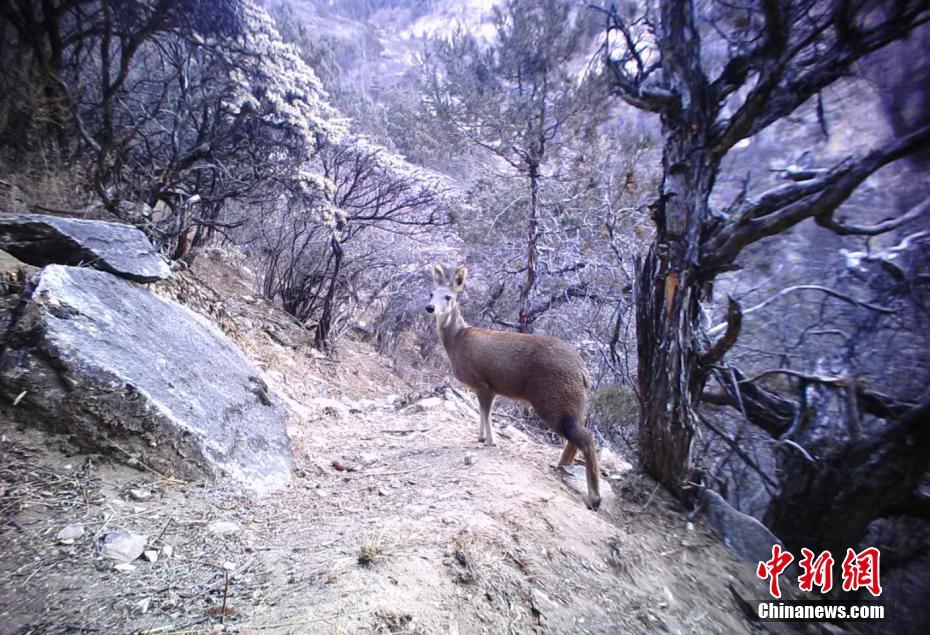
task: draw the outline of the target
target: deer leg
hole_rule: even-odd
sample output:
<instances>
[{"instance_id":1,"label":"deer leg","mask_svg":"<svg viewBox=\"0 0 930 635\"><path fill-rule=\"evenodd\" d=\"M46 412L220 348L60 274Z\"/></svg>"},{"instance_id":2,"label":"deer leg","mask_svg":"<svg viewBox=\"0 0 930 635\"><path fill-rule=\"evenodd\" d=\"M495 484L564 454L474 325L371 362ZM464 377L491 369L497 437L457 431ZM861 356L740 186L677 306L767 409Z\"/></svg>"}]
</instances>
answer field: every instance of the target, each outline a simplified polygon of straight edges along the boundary
<instances>
[{"instance_id":1,"label":"deer leg","mask_svg":"<svg viewBox=\"0 0 930 635\"><path fill-rule=\"evenodd\" d=\"M589 436L589 442L585 444L582 448L585 458L586 477L588 489L587 505L594 511L598 510L601 503L601 499L599 481L600 474L597 456L597 448L592 436Z\"/></svg>"},{"instance_id":2,"label":"deer leg","mask_svg":"<svg viewBox=\"0 0 930 635\"><path fill-rule=\"evenodd\" d=\"M484 442L486 438L485 425L485 411L482 405L483 403L482 398L484 394L480 391L475 390L479 403L479 433L478 442Z\"/></svg>"},{"instance_id":3,"label":"deer leg","mask_svg":"<svg viewBox=\"0 0 930 635\"><path fill-rule=\"evenodd\" d=\"M484 441L487 446L494 446L493 435L491 428L490 417L491 410L495 396L493 392L481 392L477 394L479 403L481 424L481 430L479 436L479 441Z\"/></svg>"},{"instance_id":4,"label":"deer leg","mask_svg":"<svg viewBox=\"0 0 930 635\"><path fill-rule=\"evenodd\" d=\"M583 427L584 413L582 412L576 416L570 415L562 415L558 421L561 432L568 442L562 458L566 459L569 444L582 452L585 460L586 475L588 494L585 501L590 509L597 511L601 502L599 482L599 468L597 458L597 448L592 434ZM571 457L574 458L574 452L571 452Z\"/></svg>"},{"instance_id":5,"label":"deer leg","mask_svg":"<svg viewBox=\"0 0 930 635\"><path fill-rule=\"evenodd\" d=\"M571 441L566 441L566 444L558 464L558 468L562 468L573 463L578 449Z\"/></svg>"}]
</instances>

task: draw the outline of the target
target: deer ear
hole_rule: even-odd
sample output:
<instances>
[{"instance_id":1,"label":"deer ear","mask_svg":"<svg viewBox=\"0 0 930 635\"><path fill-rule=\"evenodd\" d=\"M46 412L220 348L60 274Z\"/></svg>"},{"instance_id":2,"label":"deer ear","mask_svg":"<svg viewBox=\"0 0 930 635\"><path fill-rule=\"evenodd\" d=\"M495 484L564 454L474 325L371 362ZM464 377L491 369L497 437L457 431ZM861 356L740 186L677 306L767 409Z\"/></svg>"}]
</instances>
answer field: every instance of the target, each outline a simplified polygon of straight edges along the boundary
<instances>
[{"instance_id":1,"label":"deer ear","mask_svg":"<svg viewBox=\"0 0 930 635\"><path fill-rule=\"evenodd\" d=\"M446 275L444 270L442 266L438 263L434 263L431 268L432 276L433 281L435 286L441 286L445 284L446 280Z\"/></svg>"},{"instance_id":2,"label":"deer ear","mask_svg":"<svg viewBox=\"0 0 930 635\"><path fill-rule=\"evenodd\" d=\"M466 280L467 274L467 268L462 264L455 272L452 279L451 288L454 292L459 292L464 286Z\"/></svg>"}]
</instances>

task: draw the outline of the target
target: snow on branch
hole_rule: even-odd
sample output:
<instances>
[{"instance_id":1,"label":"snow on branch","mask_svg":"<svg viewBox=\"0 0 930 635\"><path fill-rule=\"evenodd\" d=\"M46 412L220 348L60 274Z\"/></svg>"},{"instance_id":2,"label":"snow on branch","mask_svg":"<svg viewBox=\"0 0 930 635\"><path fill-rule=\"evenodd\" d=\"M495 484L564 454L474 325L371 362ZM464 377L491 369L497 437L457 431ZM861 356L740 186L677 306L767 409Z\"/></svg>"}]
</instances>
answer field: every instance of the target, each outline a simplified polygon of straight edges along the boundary
<instances>
[{"instance_id":1,"label":"snow on branch","mask_svg":"<svg viewBox=\"0 0 930 635\"><path fill-rule=\"evenodd\" d=\"M899 139L894 140L873 151L861 159L844 161L821 177L802 182L785 185L770 190L746 205L708 241L702 260L703 265L715 268L725 266L732 262L746 246L768 236L780 233L806 219L817 217L822 224L830 221L832 215L864 180L880 168L925 146L930 139L930 126L925 126Z\"/></svg>"},{"instance_id":2,"label":"snow on branch","mask_svg":"<svg viewBox=\"0 0 930 635\"><path fill-rule=\"evenodd\" d=\"M878 305L858 300L848 295L832 289L818 285L795 285L785 288L763 301L741 312L744 316L757 311L767 306L778 299L790 293L809 290L818 291L826 294L851 304L877 312L887 314L895 313L897 309ZM727 322L723 322L714 326L708 330L708 334L714 335L723 331L727 326Z\"/></svg>"}]
</instances>

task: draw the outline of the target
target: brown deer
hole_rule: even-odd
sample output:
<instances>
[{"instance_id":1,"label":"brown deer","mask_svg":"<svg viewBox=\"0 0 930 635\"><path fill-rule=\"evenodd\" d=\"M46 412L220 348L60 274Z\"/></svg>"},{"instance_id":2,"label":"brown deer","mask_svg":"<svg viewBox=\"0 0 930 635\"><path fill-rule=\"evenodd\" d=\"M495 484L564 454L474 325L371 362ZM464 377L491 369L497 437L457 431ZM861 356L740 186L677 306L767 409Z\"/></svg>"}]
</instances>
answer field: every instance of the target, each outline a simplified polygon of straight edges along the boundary
<instances>
[{"instance_id":1,"label":"brown deer","mask_svg":"<svg viewBox=\"0 0 930 635\"><path fill-rule=\"evenodd\" d=\"M450 361L455 377L475 392L480 406L479 439L489 446L494 446L490 417L492 406L497 395L530 403L540 418L555 432L566 438L566 445L559 462L560 468L572 463L577 451L581 450L585 459L588 491L587 506L596 511L601 503L596 447L592 434L584 428L591 383L583 361L578 353L561 339L549 336L496 331L467 326L461 314L457 298L465 283L468 269L461 265L448 282L443 268L437 264L431 269L435 286L425 311L437 317L440 339Z\"/></svg>"}]
</instances>

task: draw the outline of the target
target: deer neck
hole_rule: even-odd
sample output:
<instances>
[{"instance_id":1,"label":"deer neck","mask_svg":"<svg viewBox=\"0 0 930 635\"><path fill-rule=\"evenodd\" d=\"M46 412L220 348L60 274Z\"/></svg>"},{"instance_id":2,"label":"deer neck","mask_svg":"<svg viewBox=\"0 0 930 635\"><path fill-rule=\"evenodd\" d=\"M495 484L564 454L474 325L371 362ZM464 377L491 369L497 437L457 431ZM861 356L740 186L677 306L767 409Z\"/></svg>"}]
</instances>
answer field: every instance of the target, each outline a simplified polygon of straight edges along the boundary
<instances>
[{"instance_id":1,"label":"deer neck","mask_svg":"<svg viewBox=\"0 0 930 635\"><path fill-rule=\"evenodd\" d=\"M438 318L437 322L441 341L447 355L451 354L456 339L467 326L462 316L457 303L453 310L447 314Z\"/></svg>"}]
</instances>

